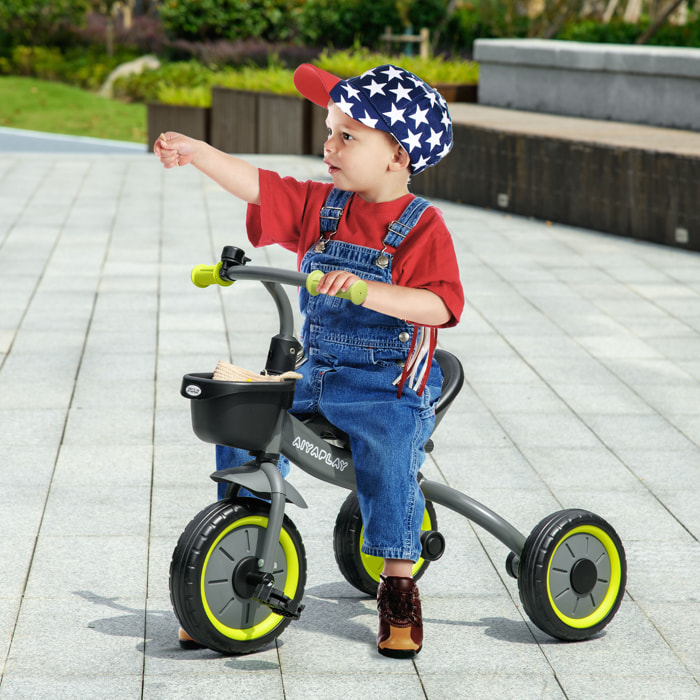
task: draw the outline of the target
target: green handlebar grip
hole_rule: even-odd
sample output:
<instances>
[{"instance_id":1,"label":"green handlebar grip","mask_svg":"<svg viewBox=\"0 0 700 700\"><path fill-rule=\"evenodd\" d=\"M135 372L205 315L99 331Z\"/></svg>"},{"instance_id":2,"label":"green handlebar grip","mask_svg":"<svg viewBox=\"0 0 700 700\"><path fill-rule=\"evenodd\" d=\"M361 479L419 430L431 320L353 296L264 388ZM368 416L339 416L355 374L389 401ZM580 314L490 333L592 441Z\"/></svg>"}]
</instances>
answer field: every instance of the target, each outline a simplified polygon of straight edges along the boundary
<instances>
[{"instance_id":1,"label":"green handlebar grip","mask_svg":"<svg viewBox=\"0 0 700 700\"><path fill-rule=\"evenodd\" d=\"M368 291L366 282L363 280L358 280L346 291L340 291L334 296L349 300L356 305L360 305L365 301ZM317 296L319 293L317 289L319 283L324 274L319 270L314 270L307 276L306 285L307 291L313 296Z\"/></svg>"},{"instance_id":2,"label":"green handlebar grip","mask_svg":"<svg viewBox=\"0 0 700 700\"><path fill-rule=\"evenodd\" d=\"M205 288L213 284L218 284L222 286L229 286L234 283L232 281L224 280L220 277L219 272L221 268L221 261L215 265L198 265L193 268L191 274L191 279L194 285L201 288Z\"/></svg>"}]
</instances>

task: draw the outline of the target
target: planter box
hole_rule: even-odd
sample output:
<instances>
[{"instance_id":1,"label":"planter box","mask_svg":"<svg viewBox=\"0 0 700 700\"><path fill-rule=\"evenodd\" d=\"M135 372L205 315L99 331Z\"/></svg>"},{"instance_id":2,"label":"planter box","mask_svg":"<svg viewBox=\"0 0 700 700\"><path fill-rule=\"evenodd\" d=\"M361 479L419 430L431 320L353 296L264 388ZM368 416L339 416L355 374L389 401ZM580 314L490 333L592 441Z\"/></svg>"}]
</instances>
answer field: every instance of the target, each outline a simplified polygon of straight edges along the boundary
<instances>
[{"instance_id":1,"label":"planter box","mask_svg":"<svg viewBox=\"0 0 700 700\"><path fill-rule=\"evenodd\" d=\"M324 144L328 137L328 129L326 125L327 109L322 108L316 104L310 103L311 109L310 146L310 152L312 155L323 156L324 150Z\"/></svg>"},{"instance_id":2,"label":"planter box","mask_svg":"<svg viewBox=\"0 0 700 700\"><path fill-rule=\"evenodd\" d=\"M215 86L212 90L212 146L229 153L252 153L306 155L311 154L311 104L307 101L297 97L236 90Z\"/></svg>"},{"instance_id":3,"label":"planter box","mask_svg":"<svg viewBox=\"0 0 700 700\"><path fill-rule=\"evenodd\" d=\"M257 142L258 102L257 93L230 89L219 87L212 87L212 98L211 145L227 153L257 153Z\"/></svg>"},{"instance_id":4,"label":"planter box","mask_svg":"<svg viewBox=\"0 0 700 700\"><path fill-rule=\"evenodd\" d=\"M148 149L152 152L154 143L162 132L173 131L185 134L194 138L209 141L210 135L210 108L173 105L158 103L148 103L147 108Z\"/></svg>"},{"instance_id":5,"label":"planter box","mask_svg":"<svg viewBox=\"0 0 700 700\"><path fill-rule=\"evenodd\" d=\"M438 83L433 86L443 97L449 103L456 102L478 103L478 85L474 84L454 83Z\"/></svg>"},{"instance_id":6,"label":"planter box","mask_svg":"<svg viewBox=\"0 0 700 700\"><path fill-rule=\"evenodd\" d=\"M258 113L257 118L258 128L257 153L272 154L308 155L311 151L311 103L304 98L266 93L258 93Z\"/></svg>"}]
</instances>

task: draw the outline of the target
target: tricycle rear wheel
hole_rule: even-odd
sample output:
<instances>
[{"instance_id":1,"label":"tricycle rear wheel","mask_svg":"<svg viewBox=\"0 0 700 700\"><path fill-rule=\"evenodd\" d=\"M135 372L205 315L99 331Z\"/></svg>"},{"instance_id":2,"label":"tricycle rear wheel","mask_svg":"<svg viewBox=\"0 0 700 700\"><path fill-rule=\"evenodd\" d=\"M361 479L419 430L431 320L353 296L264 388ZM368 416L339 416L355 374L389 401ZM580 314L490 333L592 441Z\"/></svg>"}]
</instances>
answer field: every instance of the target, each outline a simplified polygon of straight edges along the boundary
<instances>
[{"instance_id":1,"label":"tricycle rear wheel","mask_svg":"<svg viewBox=\"0 0 700 700\"><path fill-rule=\"evenodd\" d=\"M534 624L547 634L565 641L578 641L591 637L605 627L614 617L624 596L626 579L626 561L624 549L616 532L604 519L588 511L576 509L568 509L553 514L543 519L533 530L526 541L521 554L518 575L519 592L524 609Z\"/></svg>"},{"instance_id":2,"label":"tricycle rear wheel","mask_svg":"<svg viewBox=\"0 0 700 700\"><path fill-rule=\"evenodd\" d=\"M344 578L354 587L372 597L376 597L384 562L382 558L364 554L361 550L363 539L363 524L357 494L353 490L346 498L336 518L333 543L336 562ZM437 519L433 503L426 500L422 530L438 530ZM425 573L430 562L421 557L413 566L413 576L416 581Z\"/></svg>"}]
</instances>

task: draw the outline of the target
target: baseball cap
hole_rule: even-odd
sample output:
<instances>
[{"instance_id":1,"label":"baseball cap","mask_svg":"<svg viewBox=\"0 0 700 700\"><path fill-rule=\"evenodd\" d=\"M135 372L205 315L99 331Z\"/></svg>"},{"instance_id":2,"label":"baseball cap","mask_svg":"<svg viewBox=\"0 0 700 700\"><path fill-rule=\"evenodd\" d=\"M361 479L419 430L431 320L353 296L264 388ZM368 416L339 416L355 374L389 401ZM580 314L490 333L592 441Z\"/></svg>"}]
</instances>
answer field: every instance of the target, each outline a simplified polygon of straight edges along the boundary
<instances>
[{"instance_id":1,"label":"baseball cap","mask_svg":"<svg viewBox=\"0 0 700 700\"><path fill-rule=\"evenodd\" d=\"M452 148L452 124L446 102L441 95L413 73L399 67L389 64L378 66L358 76L344 80L311 64L300 64L294 74L294 83L299 92L310 101L325 108L331 100L348 116L370 127L392 134L408 154L414 175L438 163Z\"/></svg>"}]
</instances>

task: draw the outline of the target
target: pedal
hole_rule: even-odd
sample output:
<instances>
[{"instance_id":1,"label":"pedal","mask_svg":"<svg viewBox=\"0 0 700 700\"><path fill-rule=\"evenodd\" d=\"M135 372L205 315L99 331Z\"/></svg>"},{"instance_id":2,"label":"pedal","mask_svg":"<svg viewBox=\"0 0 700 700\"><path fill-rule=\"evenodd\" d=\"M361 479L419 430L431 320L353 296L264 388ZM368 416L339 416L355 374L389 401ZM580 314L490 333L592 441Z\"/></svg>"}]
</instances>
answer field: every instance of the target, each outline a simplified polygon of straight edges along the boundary
<instances>
[{"instance_id":1,"label":"pedal","mask_svg":"<svg viewBox=\"0 0 700 700\"><path fill-rule=\"evenodd\" d=\"M288 618L298 619L305 606L293 600L287 596L281 591L273 587L271 582L263 582L257 586L252 596L252 599L266 606L275 613Z\"/></svg>"}]
</instances>

